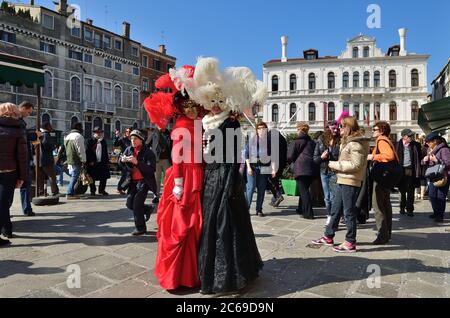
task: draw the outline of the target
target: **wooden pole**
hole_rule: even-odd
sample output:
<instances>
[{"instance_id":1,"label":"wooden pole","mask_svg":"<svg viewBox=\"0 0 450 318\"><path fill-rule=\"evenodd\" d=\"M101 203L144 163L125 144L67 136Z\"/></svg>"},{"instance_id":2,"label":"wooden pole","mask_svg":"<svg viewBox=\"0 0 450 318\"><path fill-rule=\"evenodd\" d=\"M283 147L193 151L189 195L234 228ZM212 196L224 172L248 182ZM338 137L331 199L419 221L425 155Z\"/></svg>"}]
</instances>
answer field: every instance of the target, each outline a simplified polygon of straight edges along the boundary
<instances>
[{"instance_id":1,"label":"wooden pole","mask_svg":"<svg viewBox=\"0 0 450 318\"><path fill-rule=\"evenodd\" d=\"M40 177L40 148L41 150L40 143L35 143L37 144L35 149L36 155L36 164L35 169L36 169L35 173L36 179L35 183L36 185L35 190L36 188L36 198L39 197L40 189L40 181L39 183ZM39 86L37 86L37 105L36 124L36 128L39 132L40 131L41 125L41 107L42 97L41 99L42 88ZM38 142L39 142L39 137L37 141Z\"/></svg>"}]
</instances>

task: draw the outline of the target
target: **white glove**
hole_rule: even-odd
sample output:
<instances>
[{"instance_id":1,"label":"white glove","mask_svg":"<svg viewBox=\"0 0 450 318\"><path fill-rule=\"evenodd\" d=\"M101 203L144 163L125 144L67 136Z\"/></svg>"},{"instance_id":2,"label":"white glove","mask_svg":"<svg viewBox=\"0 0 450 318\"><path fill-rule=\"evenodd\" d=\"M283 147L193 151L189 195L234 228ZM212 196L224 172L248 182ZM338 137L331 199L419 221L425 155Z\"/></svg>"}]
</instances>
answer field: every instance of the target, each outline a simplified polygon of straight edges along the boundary
<instances>
[{"instance_id":1,"label":"white glove","mask_svg":"<svg viewBox=\"0 0 450 318\"><path fill-rule=\"evenodd\" d=\"M184 185L184 179L182 178L178 178L176 179L175 180L175 186L173 190L173 194L176 199L180 201L183 196L184 192L183 183Z\"/></svg>"}]
</instances>

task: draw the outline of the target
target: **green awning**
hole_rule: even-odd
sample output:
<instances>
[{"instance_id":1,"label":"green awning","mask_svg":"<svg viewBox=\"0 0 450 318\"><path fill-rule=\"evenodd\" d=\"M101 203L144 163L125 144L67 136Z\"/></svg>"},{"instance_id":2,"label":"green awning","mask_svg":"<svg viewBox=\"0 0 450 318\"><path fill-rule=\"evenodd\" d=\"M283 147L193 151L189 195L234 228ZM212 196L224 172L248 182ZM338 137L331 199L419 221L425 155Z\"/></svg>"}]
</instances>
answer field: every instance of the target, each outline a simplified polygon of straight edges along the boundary
<instances>
[{"instance_id":1,"label":"green awning","mask_svg":"<svg viewBox=\"0 0 450 318\"><path fill-rule=\"evenodd\" d=\"M45 63L39 61L18 57L3 53L0 53L0 83L3 84L8 82L12 85L17 86L22 86L24 85L30 88L33 88L35 84L39 87L43 87L45 84L45 72L43 68Z\"/></svg>"},{"instance_id":2,"label":"green awning","mask_svg":"<svg viewBox=\"0 0 450 318\"><path fill-rule=\"evenodd\" d=\"M450 97L423 105L419 113L419 124L426 134L435 131L444 131L450 128Z\"/></svg>"}]
</instances>

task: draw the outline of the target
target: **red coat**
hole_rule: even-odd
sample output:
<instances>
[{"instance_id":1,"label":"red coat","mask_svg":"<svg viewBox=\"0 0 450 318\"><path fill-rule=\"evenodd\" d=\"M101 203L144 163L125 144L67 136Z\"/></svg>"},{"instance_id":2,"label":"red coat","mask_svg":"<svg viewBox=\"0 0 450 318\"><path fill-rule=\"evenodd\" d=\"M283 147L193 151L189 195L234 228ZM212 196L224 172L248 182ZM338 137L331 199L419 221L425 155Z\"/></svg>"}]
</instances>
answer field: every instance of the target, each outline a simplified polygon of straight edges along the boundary
<instances>
[{"instance_id":1,"label":"red coat","mask_svg":"<svg viewBox=\"0 0 450 318\"><path fill-rule=\"evenodd\" d=\"M202 231L202 212L201 201L203 185L204 169L202 163L195 163L194 158L201 161L202 139L202 133L201 128L195 137L194 132L194 121L183 117L178 119L172 133L174 144L172 154L173 166L167 170L162 198L159 204L157 216L158 230L157 236L158 242L158 252L156 261L155 274L162 288L169 290L174 290L182 286L192 288L199 286L198 265L197 257L198 253L198 247ZM184 194L180 202L173 196L174 182L175 178L184 178ZM195 158L195 146L200 148L197 154L201 158Z\"/></svg>"}]
</instances>

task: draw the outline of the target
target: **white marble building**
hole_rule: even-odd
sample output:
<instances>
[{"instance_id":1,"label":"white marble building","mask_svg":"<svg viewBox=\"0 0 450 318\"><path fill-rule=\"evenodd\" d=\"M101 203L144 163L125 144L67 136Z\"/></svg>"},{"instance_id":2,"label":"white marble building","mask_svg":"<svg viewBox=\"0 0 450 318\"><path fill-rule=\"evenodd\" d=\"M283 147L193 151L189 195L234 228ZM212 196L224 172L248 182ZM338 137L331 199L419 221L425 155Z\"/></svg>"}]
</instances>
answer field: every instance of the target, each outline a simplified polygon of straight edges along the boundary
<instances>
[{"instance_id":1,"label":"white marble building","mask_svg":"<svg viewBox=\"0 0 450 318\"><path fill-rule=\"evenodd\" d=\"M309 122L313 132L323 130L326 122L336 119L345 110L358 117L362 126L371 126L378 120L385 120L391 122L393 138L399 137L401 130L407 127L418 133L422 132L417 122L420 105L427 103L427 66L429 55L409 54L406 50L406 29L399 30L401 44L392 46L386 54L376 47L376 39L361 35L347 42L347 46L340 56L320 56L316 49L305 50L303 58L287 58L287 37L282 37L282 58L267 62L263 67L264 81L269 92L269 97L263 108L263 120L269 123L275 123L287 133L296 132L296 122Z\"/></svg>"}]
</instances>

